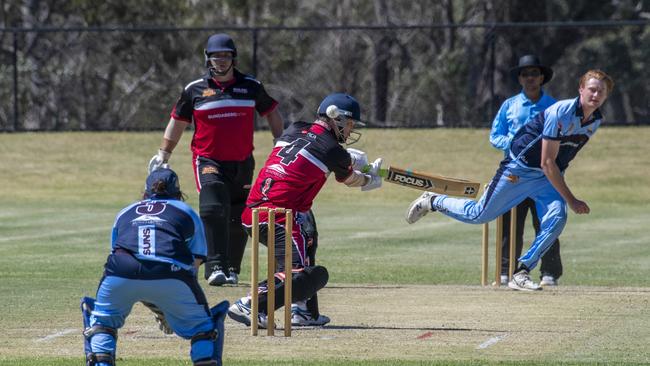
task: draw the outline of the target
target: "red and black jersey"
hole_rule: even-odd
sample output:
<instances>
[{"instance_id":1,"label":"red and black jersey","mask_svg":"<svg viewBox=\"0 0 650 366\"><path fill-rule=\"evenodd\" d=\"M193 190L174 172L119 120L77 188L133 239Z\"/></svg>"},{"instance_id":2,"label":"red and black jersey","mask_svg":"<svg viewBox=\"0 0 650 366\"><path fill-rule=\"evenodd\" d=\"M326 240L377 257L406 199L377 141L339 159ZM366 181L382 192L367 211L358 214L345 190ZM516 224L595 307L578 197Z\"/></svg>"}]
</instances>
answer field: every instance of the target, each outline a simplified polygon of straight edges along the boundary
<instances>
[{"instance_id":1,"label":"red and black jersey","mask_svg":"<svg viewBox=\"0 0 650 366\"><path fill-rule=\"evenodd\" d=\"M227 83L222 84L217 82L207 74L201 78L190 83L184 89L171 114L172 118L190 123L194 122L195 130L191 145L192 152L196 155L220 161L242 161L249 157L253 150L254 114L256 110L262 117L271 112L277 106L277 102L267 94L261 82L234 69L234 79Z\"/></svg>"},{"instance_id":2,"label":"red and black jersey","mask_svg":"<svg viewBox=\"0 0 650 366\"><path fill-rule=\"evenodd\" d=\"M263 206L289 208L297 212L308 211L311 207L314 199L326 181L330 173L334 173L337 181L342 182L352 174L351 158L348 152L338 143L334 133L321 123L295 122L286 129L275 145L250 192L247 202L247 208L241 218L245 224L250 224L250 207Z\"/></svg>"}]
</instances>

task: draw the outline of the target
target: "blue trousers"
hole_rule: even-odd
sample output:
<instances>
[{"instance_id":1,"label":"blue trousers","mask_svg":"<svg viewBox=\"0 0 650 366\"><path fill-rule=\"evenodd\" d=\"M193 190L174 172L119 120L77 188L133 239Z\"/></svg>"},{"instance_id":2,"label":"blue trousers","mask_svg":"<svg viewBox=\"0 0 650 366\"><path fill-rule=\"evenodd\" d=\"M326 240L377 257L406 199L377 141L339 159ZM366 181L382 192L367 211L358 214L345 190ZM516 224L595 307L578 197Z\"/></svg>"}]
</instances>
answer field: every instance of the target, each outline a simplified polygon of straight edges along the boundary
<instances>
[{"instance_id":1,"label":"blue trousers","mask_svg":"<svg viewBox=\"0 0 650 366\"><path fill-rule=\"evenodd\" d=\"M199 285L195 275L185 271L173 271L170 264L147 261L139 261L130 255L117 253L109 256L105 268L105 273L97 290L95 307L90 318L90 326L97 324L116 329L121 328L135 303L142 301L155 304L164 314L170 326L178 336L188 339L199 333L212 331L215 326L204 294ZM100 333L91 338L91 347L93 352L115 354L116 340L108 334ZM212 358L213 346L198 341L192 347L190 355L193 360Z\"/></svg>"},{"instance_id":2,"label":"blue trousers","mask_svg":"<svg viewBox=\"0 0 650 366\"><path fill-rule=\"evenodd\" d=\"M477 201L440 195L435 197L432 201L432 208L450 217L466 223L479 224L491 221L505 213L528 197L534 200L540 224L540 230L528 251L519 258L519 263L532 270L561 233L566 223L567 217L566 203L542 171L521 167L513 161L506 159L501 164L482 197Z\"/></svg>"}]
</instances>

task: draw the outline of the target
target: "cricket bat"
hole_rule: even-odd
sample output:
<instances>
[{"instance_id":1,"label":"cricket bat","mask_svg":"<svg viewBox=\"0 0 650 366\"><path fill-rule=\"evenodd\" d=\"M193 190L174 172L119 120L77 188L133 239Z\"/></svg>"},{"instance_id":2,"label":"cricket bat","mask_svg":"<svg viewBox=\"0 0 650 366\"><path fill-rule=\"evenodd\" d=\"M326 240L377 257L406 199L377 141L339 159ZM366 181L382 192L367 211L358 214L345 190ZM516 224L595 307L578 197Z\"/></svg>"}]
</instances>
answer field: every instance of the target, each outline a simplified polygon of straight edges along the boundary
<instances>
[{"instance_id":1,"label":"cricket bat","mask_svg":"<svg viewBox=\"0 0 650 366\"><path fill-rule=\"evenodd\" d=\"M469 198L475 198L480 190L480 183L462 179L446 177L407 169L400 168L395 166L390 166L387 168L380 168L379 174L385 181L416 189L454 196L459 196ZM362 169L366 173L371 169L369 164Z\"/></svg>"}]
</instances>

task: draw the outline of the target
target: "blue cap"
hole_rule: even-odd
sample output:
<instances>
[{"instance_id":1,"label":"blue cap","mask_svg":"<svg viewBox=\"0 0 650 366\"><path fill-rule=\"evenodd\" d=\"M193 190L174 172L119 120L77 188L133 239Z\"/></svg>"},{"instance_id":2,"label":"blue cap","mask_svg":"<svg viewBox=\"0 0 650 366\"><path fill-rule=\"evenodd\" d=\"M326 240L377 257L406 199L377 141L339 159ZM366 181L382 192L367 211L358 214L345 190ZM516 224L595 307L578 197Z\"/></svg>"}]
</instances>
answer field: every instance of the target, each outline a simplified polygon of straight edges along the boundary
<instances>
[{"instance_id":1,"label":"blue cap","mask_svg":"<svg viewBox=\"0 0 650 366\"><path fill-rule=\"evenodd\" d=\"M209 37L205 51L206 56L212 53L217 52L230 52L233 54L233 58L237 56L237 52L234 41L232 39L229 35L221 33L222 34L215 34Z\"/></svg>"},{"instance_id":2,"label":"blue cap","mask_svg":"<svg viewBox=\"0 0 650 366\"><path fill-rule=\"evenodd\" d=\"M159 168L150 173L146 180L145 187L145 197L150 198L176 198L181 194L178 176L174 171L168 168ZM162 188L164 189L163 191L159 190Z\"/></svg>"},{"instance_id":3,"label":"blue cap","mask_svg":"<svg viewBox=\"0 0 650 366\"><path fill-rule=\"evenodd\" d=\"M361 121L360 114L360 106L356 99L348 94L342 93L333 93L324 98L319 107L317 113L319 116L323 116L327 117L327 108L332 105L334 105L338 108L339 112L341 112L346 116L357 121Z\"/></svg>"}]
</instances>

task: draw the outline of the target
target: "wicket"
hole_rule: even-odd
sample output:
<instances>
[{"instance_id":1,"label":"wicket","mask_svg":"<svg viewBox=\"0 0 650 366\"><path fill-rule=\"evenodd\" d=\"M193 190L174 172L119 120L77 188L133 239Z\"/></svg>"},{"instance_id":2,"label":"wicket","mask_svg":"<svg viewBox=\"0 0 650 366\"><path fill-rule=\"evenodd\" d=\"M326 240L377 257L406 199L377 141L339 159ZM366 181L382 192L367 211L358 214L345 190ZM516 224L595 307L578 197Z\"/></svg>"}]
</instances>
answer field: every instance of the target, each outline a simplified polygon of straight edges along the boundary
<instances>
[{"instance_id":1,"label":"wicket","mask_svg":"<svg viewBox=\"0 0 650 366\"><path fill-rule=\"evenodd\" d=\"M496 232L495 255L495 286L499 287L501 283L500 279L502 266L501 262L502 252L503 228L503 214L496 219ZM510 213L509 258L509 263L508 280L512 279L515 267L516 225L517 208L516 206L511 209ZM482 261L481 284L485 287L488 283L488 268L489 262L488 257L489 235L489 222L483 223L482 240Z\"/></svg>"},{"instance_id":2,"label":"wicket","mask_svg":"<svg viewBox=\"0 0 650 366\"><path fill-rule=\"evenodd\" d=\"M252 249L251 272L251 336L258 336L258 306L259 302L258 285L259 280L258 276L259 268L259 211L266 211L268 214L267 237L267 260L268 264L267 277L267 285L268 289L267 296L267 336L274 336L275 291L275 272L276 268L275 251L275 213L285 213L285 242L284 273L285 277L284 292L284 337L291 337L292 275L292 254L293 244L292 240L293 218L292 209L260 207L252 210Z\"/></svg>"}]
</instances>

